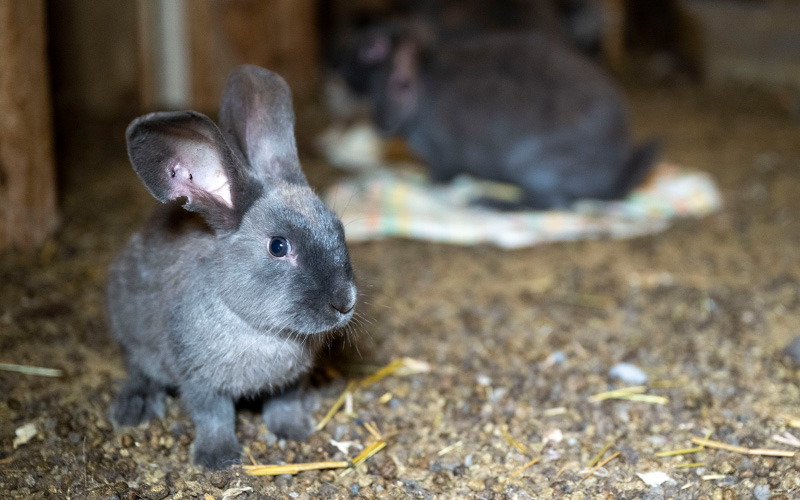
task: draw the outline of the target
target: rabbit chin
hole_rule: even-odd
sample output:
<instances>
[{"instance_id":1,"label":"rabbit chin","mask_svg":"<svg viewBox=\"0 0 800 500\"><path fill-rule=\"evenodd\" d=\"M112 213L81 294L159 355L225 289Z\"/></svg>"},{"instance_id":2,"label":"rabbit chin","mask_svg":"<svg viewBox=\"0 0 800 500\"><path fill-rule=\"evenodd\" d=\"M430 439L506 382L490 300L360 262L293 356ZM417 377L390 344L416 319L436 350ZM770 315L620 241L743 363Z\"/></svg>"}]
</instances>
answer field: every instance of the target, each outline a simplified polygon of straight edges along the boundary
<instances>
[{"instance_id":1,"label":"rabbit chin","mask_svg":"<svg viewBox=\"0 0 800 500\"><path fill-rule=\"evenodd\" d=\"M293 331L298 334L310 336L336 332L342 330L348 325L354 314L354 310L352 310L345 314L337 313L338 318L332 321L330 318L322 319L321 318L315 321L310 321L302 325L295 327Z\"/></svg>"}]
</instances>

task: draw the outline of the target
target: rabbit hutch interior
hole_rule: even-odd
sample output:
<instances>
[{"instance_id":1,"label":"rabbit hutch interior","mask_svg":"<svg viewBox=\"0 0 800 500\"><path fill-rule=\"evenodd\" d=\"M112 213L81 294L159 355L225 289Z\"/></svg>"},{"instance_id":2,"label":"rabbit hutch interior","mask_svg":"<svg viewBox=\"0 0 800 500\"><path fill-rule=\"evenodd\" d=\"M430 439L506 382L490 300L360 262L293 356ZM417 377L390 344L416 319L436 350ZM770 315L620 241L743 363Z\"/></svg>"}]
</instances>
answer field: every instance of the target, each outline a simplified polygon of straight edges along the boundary
<instances>
[{"instance_id":1,"label":"rabbit hutch interior","mask_svg":"<svg viewBox=\"0 0 800 500\"><path fill-rule=\"evenodd\" d=\"M789 499L800 494L800 1L786 0L0 0L0 499L79 499L477 498L484 499Z\"/></svg>"}]
</instances>

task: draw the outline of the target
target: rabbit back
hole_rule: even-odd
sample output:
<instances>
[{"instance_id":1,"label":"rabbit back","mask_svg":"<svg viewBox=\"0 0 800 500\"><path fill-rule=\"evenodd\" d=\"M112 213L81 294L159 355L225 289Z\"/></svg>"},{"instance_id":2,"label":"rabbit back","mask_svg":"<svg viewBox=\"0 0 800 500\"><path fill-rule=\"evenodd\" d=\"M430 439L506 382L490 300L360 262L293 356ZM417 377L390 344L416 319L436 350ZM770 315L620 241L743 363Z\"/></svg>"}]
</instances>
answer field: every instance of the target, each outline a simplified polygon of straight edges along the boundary
<instances>
[{"instance_id":1,"label":"rabbit back","mask_svg":"<svg viewBox=\"0 0 800 500\"><path fill-rule=\"evenodd\" d=\"M427 162L435 180L447 180L460 173L517 184L527 191L529 204L543 207L565 205L578 198L608 199L617 197L631 175L639 178L649 165L636 161L636 151L630 142L628 113L622 92L597 65L560 42L543 35L506 34L489 36L449 43L440 47L427 58L420 57L416 67L395 54L388 74L378 78L375 111L376 122L385 130L404 136L413 150ZM418 101L413 113L404 90L395 90L392 85L404 71L412 75L402 88L411 88ZM395 53L405 49L401 43Z\"/></svg>"}]
</instances>

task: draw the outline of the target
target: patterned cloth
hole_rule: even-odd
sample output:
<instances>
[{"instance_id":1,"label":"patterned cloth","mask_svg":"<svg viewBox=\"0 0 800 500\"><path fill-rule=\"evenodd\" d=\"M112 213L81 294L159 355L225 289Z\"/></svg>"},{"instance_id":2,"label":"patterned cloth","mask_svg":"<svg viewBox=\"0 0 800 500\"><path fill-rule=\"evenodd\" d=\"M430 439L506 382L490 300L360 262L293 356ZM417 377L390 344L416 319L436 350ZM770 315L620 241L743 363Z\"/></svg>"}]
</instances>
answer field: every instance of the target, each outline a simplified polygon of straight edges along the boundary
<instances>
[{"instance_id":1,"label":"patterned cloth","mask_svg":"<svg viewBox=\"0 0 800 500\"><path fill-rule=\"evenodd\" d=\"M546 242L606 237L627 238L663 231L677 217L699 217L718 211L722 205L721 195L709 174L689 170L664 162L655 168L646 183L635 190L625 200L612 202L580 201L567 211L498 211L475 205L474 201L487 198L508 201L516 200L520 194L516 187L481 181L463 175L447 185L433 185L424 175L397 169L380 168L364 170L357 175L329 188L323 197L326 203L339 214L346 228L346 236L349 241L373 240L388 237L403 237L462 245L490 244L505 248L518 248Z\"/></svg>"}]
</instances>

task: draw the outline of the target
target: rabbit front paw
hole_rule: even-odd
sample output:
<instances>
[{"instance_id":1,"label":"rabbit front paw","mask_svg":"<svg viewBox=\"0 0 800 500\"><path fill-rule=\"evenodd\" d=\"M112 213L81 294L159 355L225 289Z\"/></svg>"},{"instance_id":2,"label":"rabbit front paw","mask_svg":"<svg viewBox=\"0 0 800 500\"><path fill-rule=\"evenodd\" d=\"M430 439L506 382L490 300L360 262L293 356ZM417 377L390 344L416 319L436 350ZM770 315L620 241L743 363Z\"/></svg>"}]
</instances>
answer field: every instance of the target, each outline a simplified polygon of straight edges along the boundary
<instances>
[{"instance_id":1,"label":"rabbit front paw","mask_svg":"<svg viewBox=\"0 0 800 500\"><path fill-rule=\"evenodd\" d=\"M236 464L240 463L241 448L237 441L229 441L220 443L210 442L198 442L195 443L194 458L194 463L203 466L216 470L223 469Z\"/></svg>"},{"instance_id":2,"label":"rabbit front paw","mask_svg":"<svg viewBox=\"0 0 800 500\"><path fill-rule=\"evenodd\" d=\"M307 415L285 414L278 415L274 413L264 418L267 429L279 437L295 441L307 441L314 429L313 423Z\"/></svg>"},{"instance_id":3,"label":"rabbit front paw","mask_svg":"<svg viewBox=\"0 0 800 500\"><path fill-rule=\"evenodd\" d=\"M315 428L310 416L308 406L311 402L300 388L294 388L283 393L272 397L266 400L263 407L263 420L268 430L278 436L295 441L306 441Z\"/></svg>"},{"instance_id":4,"label":"rabbit front paw","mask_svg":"<svg viewBox=\"0 0 800 500\"><path fill-rule=\"evenodd\" d=\"M119 426L135 426L163 416L165 403L165 389L158 386L142 375L133 374L125 384L111 409L111 418Z\"/></svg>"}]
</instances>

